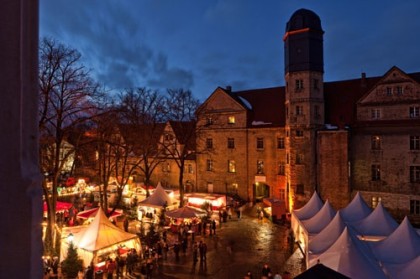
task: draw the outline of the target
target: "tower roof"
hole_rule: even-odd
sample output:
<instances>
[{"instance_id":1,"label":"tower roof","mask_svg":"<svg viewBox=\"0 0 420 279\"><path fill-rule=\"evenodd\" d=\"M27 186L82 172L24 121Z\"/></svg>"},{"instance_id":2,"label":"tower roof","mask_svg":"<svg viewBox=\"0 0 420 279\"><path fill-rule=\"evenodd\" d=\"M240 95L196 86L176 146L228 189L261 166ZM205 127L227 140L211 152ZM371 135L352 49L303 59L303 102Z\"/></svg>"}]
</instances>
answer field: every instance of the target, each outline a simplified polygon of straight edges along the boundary
<instances>
[{"instance_id":1,"label":"tower roof","mask_svg":"<svg viewBox=\"0 0 420 279\"><path fill-rule=\"evenodd\" d=\"M314 30L322 31L321 22L319 16L312 11L305 9L299 9L292 15L286 26L286 32L287 32L308 28Z\"/></svg>"}]
</instances>

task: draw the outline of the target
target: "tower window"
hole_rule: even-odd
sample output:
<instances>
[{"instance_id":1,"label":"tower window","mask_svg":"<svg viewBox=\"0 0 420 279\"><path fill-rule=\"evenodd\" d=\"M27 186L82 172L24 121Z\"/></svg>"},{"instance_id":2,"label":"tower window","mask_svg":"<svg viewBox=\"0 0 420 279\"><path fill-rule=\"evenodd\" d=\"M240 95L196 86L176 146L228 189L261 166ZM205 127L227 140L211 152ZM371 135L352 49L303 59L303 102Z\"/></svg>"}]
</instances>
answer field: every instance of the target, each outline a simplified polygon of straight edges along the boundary
<instances>
[{"instance_id":1,"label":"tower window","mask_svg":"<svg viewBox=\"0 0 420 279\"><path fill-rule=\"evenodd\" d=\"M314 79L313 81L313 85L314 89L319 89L319 80L318 79Z\"/></svg>"},{"instance_id":2,"label":"tower window","mask_svg":"<svg viewBox=\"0 0 420 279\"><path fill-rule=\"evenodd\" d=\"M303 106L296 106L296 115L303 115Z\"/></svg>"},{"instance_id":3,"label":"tower window","mask_svg":"<svg viewBox=\"0 0 420 279\"><path fill-rule=\"evenodd\" d=\"M228 172L231 173L235 173L236 171L236 164L234 160L228 160Z\"/></svg>"},{"instance_id":4,"label":"tower window","mask_svg":"<svg viewBox=\"0 0 420 279\"><path fill-rule=\"evenodd\" d=\"M283 137L279 138L277 138L277 148L280 149L284 149L285 147L285 142Z\"/></svg>"},{"instance_id":5,"label":"tower window","mask_svg":"<svg viewBox=\"0 0 420 279\"><path fill-rule=\"evenodd\" d=\"M264 139L262 138L257 138L257 149L263 149L264 147Z\"/></svg>"},{"instance_id":6,"label":"tower window","mask_svg":"<svg viewBox=\"0 0 420 279\"><path fill-rule=\"evenodd\" d=\"M235 143L234 138L228 138L227 145L228 149L234 149L235 147Z\"/></svg>"},{"instance_id":7,"label":"tower window","mask_svg":"<svg viewBox=\"0 0 420 279\"><path fill-rule=\"evenodd\" d=\"M297 79L295 82L295 89L296 91L304 89L303 88L303 80L301 79Z\"/></svg>"},{"instance_id":8,"label":"tower window","mask_svg":"<svg viewBox=\"0 0 420 279\"><path fill-rule=\"evenodd\" d=\"M212 149L213 147L213 139L211 138L207 138L206 141L206 148L208 149Z\"/></svg>"},{"instance_id":9,"label":"tower window","mask_svg":"<svg viewBox=\"0 0 420 279\"><path fill-rule=\"evenodd\" d=\"M213 160L209 159L207 159L206 166L207 171L213 171Z\"/></svg>"},{"instance_id":10,"label":"tower window","mask_svg":"<svg viewBox=\"0 0 420 279\"><path fill-rule=\"evenodd\" d=\"M262 160L258 160L257 163L257 174L263 174L264 172L264 162Z\"/></svg>"}]
</instances>

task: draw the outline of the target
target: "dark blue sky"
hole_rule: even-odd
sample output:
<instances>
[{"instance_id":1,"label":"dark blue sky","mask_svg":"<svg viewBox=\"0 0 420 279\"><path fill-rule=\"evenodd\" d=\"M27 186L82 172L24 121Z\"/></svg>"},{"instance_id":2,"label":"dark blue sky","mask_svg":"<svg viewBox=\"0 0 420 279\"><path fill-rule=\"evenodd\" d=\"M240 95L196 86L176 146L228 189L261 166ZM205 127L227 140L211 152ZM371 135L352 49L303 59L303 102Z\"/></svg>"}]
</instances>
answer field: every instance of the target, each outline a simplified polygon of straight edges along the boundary
<instances>
[{"instance_id":1,"label":"dark blue sky","mask_svg":"<svg viewBox=\"0 0 420 279\"><path fill-rule=\"evenodd\" d=\"M391 1L387 0L355 0L351 1L321 0L118 0L40 0L40 36L50 36L81 52L84 65L91 69L93 77L108 88L116 90L132 87L146 87L155 89L178 88L190 89L197 98L204 100L219 86L231 85L234 91L284 85L283 37L286 23L297 9L304 8L312 10L320 16L324 33L324 49L325 81L331 81L358 78L363 71L369 76L382 75L394 65L408 73L420 71L420 0Z\"/></svg>"}]
</instances>

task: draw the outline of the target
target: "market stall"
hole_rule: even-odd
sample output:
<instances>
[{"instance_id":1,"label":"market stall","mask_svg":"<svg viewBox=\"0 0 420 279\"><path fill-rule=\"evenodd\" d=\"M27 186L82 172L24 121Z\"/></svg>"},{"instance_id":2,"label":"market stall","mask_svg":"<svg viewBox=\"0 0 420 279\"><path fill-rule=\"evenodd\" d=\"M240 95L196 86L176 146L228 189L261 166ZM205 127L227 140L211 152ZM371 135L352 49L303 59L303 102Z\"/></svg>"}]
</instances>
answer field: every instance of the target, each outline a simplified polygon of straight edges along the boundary
<instances>
[{"instance_id":1,"label":"market stall","mask_svg":"<svg viewBox=\"0 0 420 279\"><path fill-rule=\"evenodd\" d=\"M158 221L158 216L160 216L161 212L164 207L168 210L172 210L178 206L178 202L170 197L159 183L152 195L142 201L138 203L138 210L137 208L138 216L138 220L141 220L146 217L148 221L154 222Z\"/></svg>"},{"instance_id":2,"label":"market stall","mask_svg":"<svg viewBox=\"0 0 420 279\"><path fill-rule=\"evenodd\" d=\"M195 230L196 224L200 223L203 217L207 216L207 211L197 208L187 206L173 210L165 212L166 217L170 218L169 227L172 232L177 232L180 225L186 225L191 227L193 232L197 232Z\"/></svg>"},{"instance_id":3,"label":"market stall","mask_svg":"<svg viewBox=\"0 0 420 279\"><path fill-rule=\"evenodd\" d=\"M92 262L97 269L104 265L104 261L109 257L114 258L122 251L127 251L130 249L136 249L136 251L140 251L141 246L140 241L137 235L126 232L122 230L110 222L108 218L100 208L90 225L63 229L62 235L72 235L72 239L67 237L61 241L61 260L64 260L67 256L68 245L71 241L77 249L78 255L83 261L85 267L89 265Z\"/></svg>"},{"instance_id":4,"label":"market stall","mask_svg":"<svg viewBox=\"0 0 420 279\"><path fill-rule=\"evenodd\" d=\"M203 193L187 193L189 194L185 194L185 196L187 200L187 204L196 207L200 208L204 205L203 204L207 203L211 205L211 210L218 210L224 208L226 205L226 196L224 195L219 194Z\"/></svg>"}]
</instances>

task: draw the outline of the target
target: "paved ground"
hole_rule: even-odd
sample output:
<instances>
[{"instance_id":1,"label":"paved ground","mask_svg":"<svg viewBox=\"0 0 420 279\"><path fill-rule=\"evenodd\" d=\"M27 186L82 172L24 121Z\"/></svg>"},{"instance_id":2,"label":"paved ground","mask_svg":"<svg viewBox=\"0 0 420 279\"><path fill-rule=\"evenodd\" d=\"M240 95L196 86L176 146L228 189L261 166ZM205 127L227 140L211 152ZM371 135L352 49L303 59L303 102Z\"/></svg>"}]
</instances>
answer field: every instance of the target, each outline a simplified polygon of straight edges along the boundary
<instances>
[{"instance_id":1,"label":"paved ground","mask_svg":"<svg viewBox=\"0 0 420 279\"><path fill-rule=\"evenodd\" d=\"M288 243L287 238L289 232L287 226L273 224L267 219L260 220L256 217L255 206L246 209L240 220L235 217L220 226L217 227L216 236L196 236L196 242L201 240L207 243L208 248L207 261L194 263L191 251L191 245L189 245L186 254L180 253L180 260L176 260L173 251L168 252L168 260L159 260L159 267L154 270L153 274L153 278L218 278L222 279L243 278L248 271L251 271L254 279L260 279L262 266L267 263L273 272L278 272L282 275L285 270L291 273L292 278L304 271L302 254L295 246L291 248ZM171 241L171 236L168 236L169 242Z\"/></svg>"}]
</instances>

